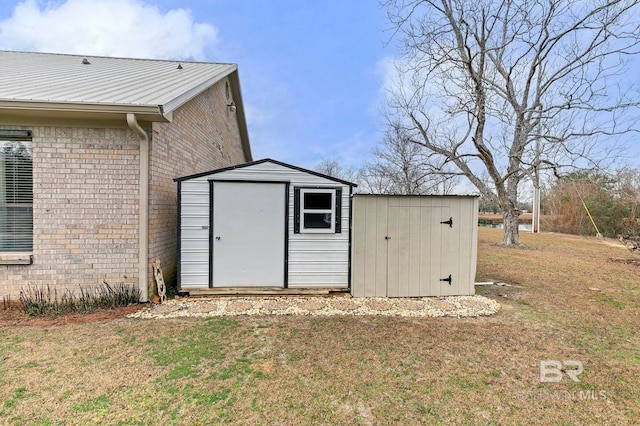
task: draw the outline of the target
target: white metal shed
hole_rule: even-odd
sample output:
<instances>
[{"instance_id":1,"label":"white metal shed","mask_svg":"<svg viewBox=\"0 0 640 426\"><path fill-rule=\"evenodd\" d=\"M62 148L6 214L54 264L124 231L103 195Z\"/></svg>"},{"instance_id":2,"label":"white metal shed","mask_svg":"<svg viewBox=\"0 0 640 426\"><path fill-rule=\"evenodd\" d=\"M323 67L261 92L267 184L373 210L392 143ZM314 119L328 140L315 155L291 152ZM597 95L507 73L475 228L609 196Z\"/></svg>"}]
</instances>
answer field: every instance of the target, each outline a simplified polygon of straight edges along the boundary
<instances>
[{"instance_id":1,"label":"white metal shed","mask_svg":"<svg viewBox=\"0 0 640 426\"><path fill-rule=\"evenodd\" d=\"M408 196L355 194L353 200L352 295L356 297L413 297L459 295L473 295L477 257L478 196Z\"/></svg>"},{"instance_id":2,"label":"white metal shed","mask_svg":"<svg viewBox=\"0 0 640 426\"><path fill-rule=\"evenodd\" d=\"M212 289L229 289L243 287L275 289L316 289L321 288L344 290L350 288L350 265L351 193L355 184L270 159L264 159L239 165L175 179L178 185L178 290L184 292Z\"/></svg>"}]
</instances>

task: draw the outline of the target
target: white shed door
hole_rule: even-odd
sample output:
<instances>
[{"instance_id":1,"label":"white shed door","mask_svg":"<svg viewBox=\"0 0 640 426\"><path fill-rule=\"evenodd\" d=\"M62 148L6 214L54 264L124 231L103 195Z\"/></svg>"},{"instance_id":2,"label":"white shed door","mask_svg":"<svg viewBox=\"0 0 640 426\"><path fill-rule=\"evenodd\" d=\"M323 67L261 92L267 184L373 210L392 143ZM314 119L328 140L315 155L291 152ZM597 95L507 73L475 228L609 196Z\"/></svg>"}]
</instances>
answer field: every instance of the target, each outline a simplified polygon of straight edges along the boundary
<instances>
[{"instance_id":1,"label":"white shed door","mask_svg":"<svg viewBox=\"0 0 640 426\"><path fill-rule=\"evenodd\" d=\"M285 266L285 219L286 185L281 183L227 182L216 181L213 185L213 287L283 287Z\"/></svg>"}]
</instances>

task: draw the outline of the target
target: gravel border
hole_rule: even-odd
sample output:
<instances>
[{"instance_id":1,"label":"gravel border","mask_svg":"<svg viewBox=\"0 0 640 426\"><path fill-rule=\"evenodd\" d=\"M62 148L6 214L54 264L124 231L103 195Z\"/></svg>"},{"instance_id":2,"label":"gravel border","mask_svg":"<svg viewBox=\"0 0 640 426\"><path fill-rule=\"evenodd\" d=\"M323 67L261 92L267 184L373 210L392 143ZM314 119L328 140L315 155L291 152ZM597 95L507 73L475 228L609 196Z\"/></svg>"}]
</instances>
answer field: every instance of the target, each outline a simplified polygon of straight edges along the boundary
<instances>
[{"instance_id":1,"label":"gravel border","mask_svg":"<svg viewBox=\"0 0 640 426\"><path fill-rule=\"evenodd\" d=\"M308 315L323 316L346 315L368 315L414 317L475 317L495 314L501 309L500 304L494 300L479 295L469 296L430 297L416 298L388 298L312 297L292 296L278 297L264 296L248 297L184 298L172 299L161 305L153 305L129 315L128 318L153 319L188 317L208 317L250 315Z\"/></svg>"}]
</instances>

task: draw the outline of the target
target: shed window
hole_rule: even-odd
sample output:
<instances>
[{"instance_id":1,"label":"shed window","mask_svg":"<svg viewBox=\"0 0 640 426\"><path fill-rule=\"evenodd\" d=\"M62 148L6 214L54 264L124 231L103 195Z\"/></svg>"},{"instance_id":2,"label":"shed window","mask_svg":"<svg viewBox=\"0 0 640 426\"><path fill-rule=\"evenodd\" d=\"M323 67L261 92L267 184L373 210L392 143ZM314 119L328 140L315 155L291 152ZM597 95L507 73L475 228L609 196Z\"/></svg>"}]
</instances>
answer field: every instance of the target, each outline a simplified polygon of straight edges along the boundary
<instances>
[{"instance_id":1,"label":"shed window","mask_svg":"<svg viewBox=\"0 0 640 426\"><path fill-rule=\"evenodd\" d=\"M26 131L0 130L0 252L31 252L33 247L33 173L31 132Z\"/></svg>"},{"instance_id":2,"label":"shed window","mask_svg":"<svg viewBox=\"0 0 640 426\"><path fill-rule=\"evenodd\" d=\"M295 188L294 193L295 198L294 203L296 217L294 229L295 233L340 233L340 202L341 190L334 188Z\"/></svg>"}]
</instances>

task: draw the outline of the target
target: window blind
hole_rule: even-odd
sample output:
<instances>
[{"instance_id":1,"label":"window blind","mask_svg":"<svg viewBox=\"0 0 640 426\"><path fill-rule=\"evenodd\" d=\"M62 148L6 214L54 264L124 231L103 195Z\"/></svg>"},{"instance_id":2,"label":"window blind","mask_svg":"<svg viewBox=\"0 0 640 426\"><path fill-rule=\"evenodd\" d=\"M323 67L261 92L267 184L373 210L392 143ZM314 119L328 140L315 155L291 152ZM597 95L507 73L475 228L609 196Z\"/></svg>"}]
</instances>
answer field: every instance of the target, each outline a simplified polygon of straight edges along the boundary
<instances>
[{"instance_id":1,"label":"window blind","mask_svg":"<svg viewBox=\"0 0 640 426\"><path fill-rule=\"evenodd\" d=\"M23 131L5 131L0 131L0 252L30 252L33 248L33 172L32 145L30 134Z\"/></svg>"}]
</instances>

